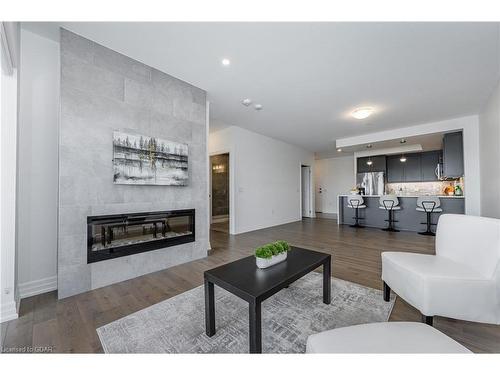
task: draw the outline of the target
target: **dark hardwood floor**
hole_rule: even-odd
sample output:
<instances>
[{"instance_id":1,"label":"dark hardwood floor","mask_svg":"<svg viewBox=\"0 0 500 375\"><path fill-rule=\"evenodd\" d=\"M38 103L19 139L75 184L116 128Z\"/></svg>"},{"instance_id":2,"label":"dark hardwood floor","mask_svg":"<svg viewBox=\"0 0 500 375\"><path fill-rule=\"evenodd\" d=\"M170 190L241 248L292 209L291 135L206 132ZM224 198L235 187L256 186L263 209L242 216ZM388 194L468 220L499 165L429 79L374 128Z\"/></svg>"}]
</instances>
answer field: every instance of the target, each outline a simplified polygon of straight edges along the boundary
<instances>
[{"instance_id":1,"label":"dark hardwood floor","mask_svg":"<svg viewBox=\"0 0 500 375\"><path fill-rule=\"evenodd\" d=\"M256 246L282 238L294 245L332 253L332 276L371 287L381 289L381 267L380 252L392 250L433 254L434 250L434 238L422 236L410 232L390 233L368 228L356 229L344 226L338 227L333 219L307 219L297 222L235 236L231 236L221 231L211 231L212 250L208 257L58 301L55 291L21 300L19 319L1 325L3 350L8 351L12 348L50 347L55 352L103 352L96 332L96 328L202 284L204 270L251 254ZM434 321L435 327L463 344L475 352L500 352L500 326L473 323L437 317ZM390 320L420 321L420 314L398 297Z\"/></svg>"}]
</instances>

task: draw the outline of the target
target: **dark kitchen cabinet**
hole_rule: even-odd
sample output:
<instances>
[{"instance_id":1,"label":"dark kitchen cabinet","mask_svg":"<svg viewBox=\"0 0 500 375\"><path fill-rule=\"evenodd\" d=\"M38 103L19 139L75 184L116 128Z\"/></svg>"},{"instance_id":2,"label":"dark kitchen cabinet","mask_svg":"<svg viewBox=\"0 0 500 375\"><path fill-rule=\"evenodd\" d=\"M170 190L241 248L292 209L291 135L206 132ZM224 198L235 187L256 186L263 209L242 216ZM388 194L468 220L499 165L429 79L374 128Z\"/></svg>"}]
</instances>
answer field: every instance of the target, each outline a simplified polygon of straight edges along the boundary
<instances>
[{"instance_id":1,"label":"dark kitchen cabinet","mask_svg":"<svg viewBox=\"0 0 500 375\"><path fill-rule=\"evenodd\" d=\"M462 132L446 133L443 138L443 176L446 178L458 178L463 176L464 172L463 149L463 136Z\"/></svg>"},{"instance_id":2,"label":"dark kitchen cabinet","mask_svg":"<svg viewBox=\"0 0 500 375\"><path fill-rule=\"evenodd\" d=\"M364 173L369 171L369 167L366 163L368 160L368 158L358 158L357 161L357 173Z\"/></svg>"},{"instance_id":3,"label":"dark kitchen cabinet","mask_svg":"<svg viewBox=\"0 0 500 375\"><path fill-rule=\"evenodd\" d=\"M387 182L417 182L438 181L435 172L441 157L441 151L430 151L430 152L406 154L406 162L400 162L401 155L395 155L387 157Z\"/></svg>"},{"instance_id":4,"label":"dark kitchen cabinet","mask_svg":"<svg viewBox=\"0 0 500 375\"><path fill-rule=\"evenodd\" d=\"M438 178L436 174L436 169L439 163L443 153L439 150L435 151L426 152L421 154L422 179L422 181L428 182L429 181L438 181Z\"/></svg>"},{"instance_id":5,"label":"dark kitchen cabinet","mask_svg":"<svg viewBox=\"0 0 500 375\"><path fill-rule=\"evenodd\" d=\"M422 181L421 154L409 154L405 156L407 160L404 163L400 161L400 163L404 165L403 167L404 171L404 182L418 182Z\"/></svg>"},{"instance_id":6,"label":"dark kitchen cabinet","mask_svg":"<svg viewBox=\"0 0 500 375\"><path fill-rule=\"evenodd\" d=\"M400 157L399 155L397 156L388 156L387 159L387 182L391 183L394 182L404 182L404 165L405 164L400 161Z\"/></svg>"},{"instance_id":7,"label":"dark kitchen cabinet","mask_svg":"<svg viewBox=\"0 0 500 375\"><path fill-rule=\"evenodd\" d=\"M386 172L386 156L381 155L381 156L366 157L358 158L357 161L357 173L376 172ZM372 162L372 166L368 165L367 163L370 158Z\"/></svg>"}]
</instances>

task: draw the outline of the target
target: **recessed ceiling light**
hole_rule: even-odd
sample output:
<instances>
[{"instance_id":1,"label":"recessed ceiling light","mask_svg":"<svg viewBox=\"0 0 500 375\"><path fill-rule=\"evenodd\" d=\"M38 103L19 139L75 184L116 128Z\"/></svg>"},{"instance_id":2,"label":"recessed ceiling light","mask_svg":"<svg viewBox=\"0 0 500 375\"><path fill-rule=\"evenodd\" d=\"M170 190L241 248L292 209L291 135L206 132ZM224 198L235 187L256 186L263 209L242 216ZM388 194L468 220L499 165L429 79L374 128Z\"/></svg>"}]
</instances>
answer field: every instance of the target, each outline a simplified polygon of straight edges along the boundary
<instances>
[{"instance_id":1,"label":"recessed ceiling light","mask_svg":"<svg viewBox=\"0 0 500 375\"><path fill-rule=\"evenodd\" d=\"M231 62L230 61L229 59L225 58L223 58L221 62L223 64L221 65L228 66L229 66Z\"/></svg>"},{"instance_id":2,"label":"recessed ceiling light","mask_svg":"<svg viewBox=\"0 0 500 375\"><path fill-rule=\"evenodd\" d=\"M370 116L374 111L374 109L370 107L361 107L363 108L358 108L356 109L351 113L352 117L353 117L357 119L364 119Z\"/></svg>"},{"instance_id":3,"label":"recessed ceiling light","mask_svg":"<svg viewBox=\"0 0 500 375\"><path fill-rule=\"evenodd\" d=\"M254 108L257 110L262 110L263 108L264 107L260 104L255 104Z\"/></svg>"},{"instance_id":4,"label":"recessed ceiling light","mask_svg":"<svg viewBox=\"0 0 500 375\"><path fill-rule=\"evenodd\" d=\"M341 148L337 148L337 152L342 152L342 149Z\"/></svg>"},{"instance_id":5,"label":"recessed ceiling light","mask_svg":"<svg viewBox=\"0 0 500 375\"><path fill-rule=\"evenodd\" d=\"M242 103L243 105L248 107L250 104L251 106L252 100L248 98L247 98L243 100Z\"/></svg>"}]
</instances>

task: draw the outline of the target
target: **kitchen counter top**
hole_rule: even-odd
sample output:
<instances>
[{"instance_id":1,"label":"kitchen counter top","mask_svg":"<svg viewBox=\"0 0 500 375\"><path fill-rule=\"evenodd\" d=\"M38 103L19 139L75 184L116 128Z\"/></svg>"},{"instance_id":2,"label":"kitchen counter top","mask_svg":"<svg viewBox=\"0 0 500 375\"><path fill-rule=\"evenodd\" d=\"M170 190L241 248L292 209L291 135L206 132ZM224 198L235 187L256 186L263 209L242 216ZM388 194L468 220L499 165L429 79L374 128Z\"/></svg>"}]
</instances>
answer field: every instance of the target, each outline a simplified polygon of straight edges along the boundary
<instances>
[{"instance_id":1,"label":"kitchen counter top","mask_svg":"<svg viewBox=\"0 0 500 375\"><path fill-rule=\"evenodd\" d=\"M418 196L414 195L409 196L398 196L399 200L399 210L394 212L396 222L395 225L397 229L412 231L420 231L425 229L425 225L420 224L426 222L426 213L415 210ZM359 217L362 218L361 224L368 227L383 228L387 226L388 212L380 207L379 199L381 195L363 195L364 201L364 208L359 209ZM459 214L464 214L465 210L465 200L463 196L440 196L442 212L436 212L432 213L432 223L437 223L440 215L448 213ZM353 224L354 220L355 210L349 207L347 203L347 197L350 195L338 195L337 202L338 224Z\"/></svg>"},{"instance_id":2,"label":"kitchen counter top","mask_svg":"<svg viewBox=\"0 0 500 375\"><path fill-rule=\"evenodd\" d=\"M431 195L395 195L399 198L416 198L424 196L433 196ZM460 196L452 196L444 195L440 195L436 197L443 198L455 198L455 199L459 198L464 199L465 197L464 195ZM364 197L379 197L382 195L361 195ZM339 197L346 197L352 195L350 194L340 194Z\"/></svg>"}]
</instances>

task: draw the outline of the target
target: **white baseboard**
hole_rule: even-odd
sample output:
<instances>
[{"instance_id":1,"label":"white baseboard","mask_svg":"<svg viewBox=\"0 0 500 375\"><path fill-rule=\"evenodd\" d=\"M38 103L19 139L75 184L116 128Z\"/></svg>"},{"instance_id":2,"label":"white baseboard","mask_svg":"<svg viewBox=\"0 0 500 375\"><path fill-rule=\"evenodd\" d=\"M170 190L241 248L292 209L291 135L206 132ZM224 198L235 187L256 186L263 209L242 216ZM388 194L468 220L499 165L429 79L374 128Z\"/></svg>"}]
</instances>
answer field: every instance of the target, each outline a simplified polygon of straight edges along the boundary
<instances>
[{"instance_id":1,"label":"white baseboard","mask_svg":"<svg viewBox=\"0 0 500 375\"><path fill-rule=\"evenodd\" d=\"M282 222L270 224L258 225L249 228L245 228L241 230L234 233L229 234L236 235L242 234L246 233L263 229L271 228L277 226L279 226L291 223L297 222L302 220L302 217L301 217L289 220L287 220Z\"/></svg>"},{"instance_id":2,"label":"white baseboard","mask_svg":"<svg viewBox=\"0 0 500 375\"><path fill-rule=\"evenodd\" d=\"M52 291L57 290L57 276L53 276L46 278L37 280L20 284L19 285L19 296L21 299Z\"/></svg>"},{"instance_id":3,"label":"white baseboard","mask_svg":"<svg viewBox=\"0 0 500 375\"><path fill-rule=\"evenodd\" d=\"M338 218L338 213L334 212L316 212L316 217L321 218L333 219L337 220Z\"/></svg>"},{"instance_id":4,"label":"white baseboard","mask_svg":"<svg viewBox=\"0 0 500 375\"><path fill-rule=\"evenodd\" d=\"M12 320L18 318L18 315L16 306L16 302L13 300L2 304L0 308L0 323L1 323Z\"/></svg>"}]
</instances>

